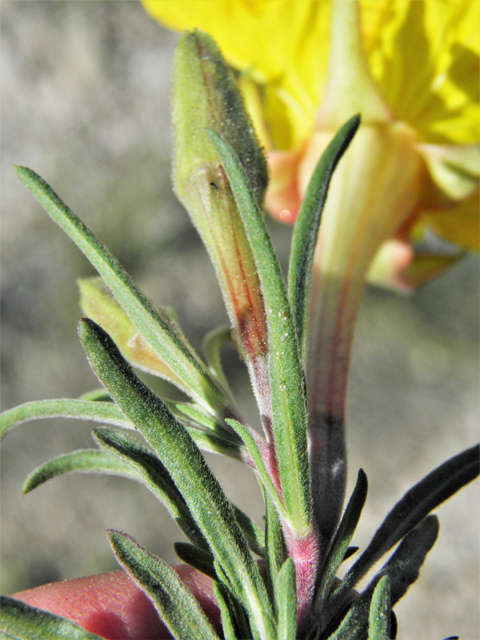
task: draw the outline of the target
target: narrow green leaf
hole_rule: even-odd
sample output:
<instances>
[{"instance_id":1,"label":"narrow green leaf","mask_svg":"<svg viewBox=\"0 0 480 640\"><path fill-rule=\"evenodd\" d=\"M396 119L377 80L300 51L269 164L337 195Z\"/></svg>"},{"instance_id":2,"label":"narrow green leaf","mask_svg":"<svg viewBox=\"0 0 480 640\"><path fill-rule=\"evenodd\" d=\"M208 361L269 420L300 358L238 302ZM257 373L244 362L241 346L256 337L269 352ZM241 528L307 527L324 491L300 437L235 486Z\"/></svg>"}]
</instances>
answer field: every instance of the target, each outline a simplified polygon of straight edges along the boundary
<instances>
[{"instance_id":1,"label":"narrow green leaf","mask_svg":"<svg viewBox=\"0 0 480 640\"><path fill-rule=\"evenodd\" d=\"M0 438L3 438L8 431L21 423L37 419L62 417L63 418L73 418L105 423L132 429L132 423L119 408L112 403L77 400L56 399L28 402L6 411L0 415Z\"/></svg>"},{"instance_id":2,"label":"narrow green leaf","mask_svg":"<svg viewBox=\"0 0 480 640\"><path fill-rule=\"evenodd\" d=\"M295 571L295 566L292 558L287 558L278 574L275 586L275 594L278 610L278 617L277 640L292 640L296 635L297 611L297 597Z\"/></svg>"},{"instance_id":3,"label":"narrow green leaf","mask_svg":"<svg viewBox=\"0 0 480 640\"><path fill-rule=\"evenodd\" d=\"M148 389L121 355L117 347L106 333L92 321L85 319L79 324L79 334L92 368L120 407L126 413L158 455L184 499L195 521L210 546L211 551L231 582L235 592L246 608L257 631L258 638L265 639L272 637L273 622L265 586L258 567L252 557L245 539L237 523L231 506L217 480L211 472L199 450L186 430L175 418L160 399Z\"/></svg>"},{"instance_id":4,"label":"narrow green leaf","mask_svg":"<svg viewBox=\"0 0 480 640\"><path fill-rule=\"evenodd\" d=\"M310 531L312 517L309 466L306 431L307 421L304 391L304 382L296 333L283 279L277 257L249 181L236 154L228 143L216 132L209 130L209 135L220 157L241 214L253 253L261 284L268 319L273 415L273 431L280 478L286 508L294 531L302 536Z\"/></svg>"},{"instance_id":5,"label":"narrow green leaf","mask_svg":"<svg viewBox=\"0 0 480 640\"><path fill-rule=\"evenodd\" d=\"M162 463L152 452L124 433L105 428L93 431L94 438L100 447L118 459L130 469L130 473L143 484L165 506L172 517L187 537L199 547L208 550L208 546L195 521L183 497L177 488L170 475Z\"/></svg>"},{"instance_id":6,"label":"narrow green leaf","mask_svg":"<svg viewBox=\"0 0 480 640\"><path fill-rule=\"evenodd\" d=\"M196 400L208 408L213 413L221 415L225 412L231 414L230 400L208 373L190 345L179 337L158 313L144 295L137 289L124 269L106 248L67 206L43 179L33 171L25 167L17 166L16 171L20 180L34 196L51 217L69 236L97 270L139 332L146 341L182 381Z\"/></svg>"},{"instance_id":7,"label":"narrow green leaf","mask_svg":"<svg viewBox=\"0 0 480 640\"><path fill-rule=\"evenodd\" d=\"M62 455L48 461L41 465L30 474L25 481L22 489L24 494L29 492L51 479L57 477L72 473L102 473L112 475L116 475L133 479L139 479L129 466L125 464L115 456L105 451L100 451L96 449L87 449L76 451Z\"/></svg>"},{"instance_id":8,"label":"narrow green leaf","mask_svg":"<svg viewBox=\"0 0 480 640\"><path fill-rule=\"evenodd\" d=\"M222 326L208 333L205 337L202 344L202 349L206 359L206 362L213 371L223 386L227 389L229 389L229 385L224 373L221 361L221 349L232 340L231 330L229 326Z\"/></svg>"},{"instance_id":9,"label":"narrow green leaf","mask_svg":"<svg viewBox=\"0 0 480 640\"><path fill-rule=\"evenodd\" d=\"M167 564L144 549L129 536L120 532L110 530L109 535L110 542L120 564L125 567L135 581L145 592L152 601L160 615L174 637L184 640L220 640L197 601L189 589L183 583L176 572Z\"/></svg>"},{"instance_id":10,"label":"narrow green leaf","mask_svg":"<svg viewBox=\"0 0 480 640\"><path fill-rule=\"evenodd\" d=\"M255 469L262 483L269 495L278 512L284 521L288 521L288 515L276 488L266 468L264 461L264 456L259 446L268 446L260 438L260 436L256 439L248 428L237 421L232 419L227 419L227 423L231 425L234 430L239 434L243 441L245 446L249 453L255 466Z\"/></svg>"},{"instance_id":11,"label":"narrow green leaf","mask_svg":"<svg viewBox=\"0 0 480 640\"><path fill-rule=\"evenodd\" d=\"M373 593L369 611L368 632L368 640L389 640L390 636L389 632L390 604L390 589L389 578L385 574L377 583Z\"/></svg>"},{"instance_id":12,"label":"narrow green leaf","mask_svg":"<svg viewBox=\"0 0 480 640\"><path fill-rule=\"evenodd\" d=\"M214 594L220 610L223 632L225 640L237 640L237 637L228 600L228 592L225 586L217 582L214 582L213 587Z\"/></svg>"},{"instance_id":13,"label":"narrow green leaf","mask_svg":"<svg viewBox=\"0 0 480 640\"><path fill-rule=\"evenodd\" d=\"M319 616L326 598L330 592L331 586L340 566L344 560L352 537L360 518L361 513L366 500L368 489L368 483L366 475L361 468L358 474L356 485L343 516L330 549L326 557L324 565L319 572L321 578L316 590L314 605L314 610Z\"/></svg>"},{"instance_id":14,"label":"narrow green leaf","mask_svg":"<svg viewBox=\"0 0 480 640\"><path fill-rule=\"evenodd\" d=\"M57 616L52 613L42 610L10 597L0 596L0 636L6 640L103 640L100 636L87 631L68 619Z\"/></svg>"},{"instance_id":15,"label":"narrow green leaf","mask_svg":"<svg viewBox=\"0 0 480 640\"><path fill-rule=\"evenodd\" d=\"M215 571L213 555L209 552L194 545L183 542L176 542L174 545L175 552L180 560L197 569L202 573L208 576L214 580L218 579Z\"/></svg>"},{"instance_id":16,"label":"narrow green leaf","mask_svg":"<svg viewBox=\"0 0 480 640\"><path fill-rule=\"evenodd\" d=\"M480 446L476 445L447 461L429 474L407 492L389 513L364 552L348 572L337 592L348 592L383 555L421 522L428 513L478 476L480 472Z\"/></svg>"},{"instance_id":17,"label":"narrow green leaf","mask_svg":"<svg viewBox=\"0 0 480 640\"><path fill-rule=\"evenodd\" d=\"M338 162L349 145L360 124L360 116L356 115L352 118L339 130L322 155L312 175L294 227L288 278L288 292L301 352L303 366L306 367L307 350L308 320L310 312L310 297L313 260L321 217L331 178Z\"/></svg>"}]
</instances>

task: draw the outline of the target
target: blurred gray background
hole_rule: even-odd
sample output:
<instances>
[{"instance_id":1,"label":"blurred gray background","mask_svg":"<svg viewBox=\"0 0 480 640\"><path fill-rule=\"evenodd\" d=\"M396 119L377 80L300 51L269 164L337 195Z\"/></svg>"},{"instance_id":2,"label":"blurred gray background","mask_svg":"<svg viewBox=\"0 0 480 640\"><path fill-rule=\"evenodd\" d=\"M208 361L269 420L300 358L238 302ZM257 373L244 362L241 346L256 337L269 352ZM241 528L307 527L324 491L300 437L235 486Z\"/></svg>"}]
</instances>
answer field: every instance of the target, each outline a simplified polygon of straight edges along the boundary
<instances>
[{"instance_id":1,"label":"blurred gray background","mask_svg":"<svg viewBox=\"0 0 480 640\"><path fill-rule=\"evenodd\" d=\"M97 386L75 334L79 311L75 278L94 274L93 270L67 237L54 225L18 181L11 165L24 164L39 172L115 254L150 298L176 307L186 333L197 347L205 332L226 321L221 299L207 256L170 187L171 138L169 108L170 64L177 37L152 21L136 1L61 2L4 0L0 3L2 36L1 65L1 174L2 410L32 399L76 396ZM357 328L348 403L348 442L351 491L359 466L364 468L370 480L370 492L361 526L353 542L364 547L391 506L412 484L450 456L477 442L479 434L479 259L473 255L444 276L406 297L371 288L367 291ZM171 542L180 538L166 511L138 484L102 476L73 476L53 481L24 497L20 492L24 478L39 464L60 453L91 446L90 425L73 421L45 420L27 424L6 436L2 450L1 592L9 593L46 582L116 569L105 535L106 528L122 529L168 561L175 561ZM397 608L400 625L399 637L408 640L438 640L457 633L464 640L479 639L479 486L472 485L436 511L441 519L441 534L422 571L420 580ZM238 463L210 458L231 498L261 522L262 502L253 476ZM225 366L248 415L255 416L247 378L232 350L226 351ZM291 230L271 222L272 233L285 265Z\"/></svg>"}]
</instances>

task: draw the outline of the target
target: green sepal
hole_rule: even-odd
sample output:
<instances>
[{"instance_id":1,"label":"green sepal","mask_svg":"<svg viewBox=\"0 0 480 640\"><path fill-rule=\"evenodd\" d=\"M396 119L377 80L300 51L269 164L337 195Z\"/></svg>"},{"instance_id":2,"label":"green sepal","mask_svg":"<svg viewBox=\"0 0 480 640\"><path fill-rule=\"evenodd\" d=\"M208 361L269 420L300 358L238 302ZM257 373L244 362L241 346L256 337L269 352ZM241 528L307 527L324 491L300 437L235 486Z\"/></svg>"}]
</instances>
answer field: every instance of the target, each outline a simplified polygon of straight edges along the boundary
<instances>
[{"instance_id":1,"label":"green sepal","mask_svg":"<svg viewBox=\"0 0 480 640\"><path fill-rule=\"evenodd\" d=\"M184 640L219 640L218 636L192 593L183 583L176 572L165 562L149 553L129 536L121 532L109 530L109 539L115 554L119 562L129 573L153 603L163 621L167 626L174 637Z\"/></svg>"},{"instance_id":2,"label":"green sepal","mask_svg":"<svg viewBox=\"0 0 480 640\"><path fill-rule=\"evenodd\" d=\"M331 178L340 159L352 140L360 124L360 116L356 115L341 127L322 155L312 175L295 224L293 233L288 276L288 293L302 358L302 365L306 367L307 351L308 321L310 314L310 308L312 269L315 249L317 242L321 218Z\"/></svg>"},{"instance_id":3,"label":"green sepal","mask_svg":"<svg viewBox=\"0 0 480 640\"><path fill-rule=\"evenodd\" d=\"M187 210L207 249L214 265L235 338L235 343L247 365L256 389L265 387L263 376L258 380L259 369L255 365L258 359L265 359L268 347L267 324L261 290L252 251L228 181L217 154L207 135L207 128L219 130L234 148L249 177L258 203L262 206L267 182L267 167L265 157L257 139L238 88L229 68L214 41L206 34L196 30L181 37L175 53L172 97L174 141L173 181L176 194Z\"/></svg>"},{"instance_id":4,"label":"green sepal","mask_svg":"<svg viewBox=\"0 0 480 640\"><path fill-rule=\"evenodd\" d=\"M6 411L0 415L0 439L4 437L8 431L24 422L44 418L73 418L105 423L131 429L135 428L131 422L119 408L111 403L82 400L54 399L28 402Z\"/></svg>"},{"instance_id":5,"label":"green sepal","mask_svg":"<svg viewBox=\"0 0 480 640\"><path fill-rule=\"evenodd\" d=\"M188 543L182 542L176 542L174 545L174 549L176 554L181 561L193 567L214 580L218 579L215 571L213 555L210 552Z\"/></svg>"},{"instance_id":6,"label":"green sepal","mask_svg":"<svg viewBox=\"0 0 480 640\"><path fill-rule=\"evenodd\" d=\"M267 314L270 361L272 404L273 411L272 422L276 453L283 496L293 531L300 536L306 535L311 530L312 510L306 428L307 419L304 392L304 380L295 328L285 286L276 254L248 179L234 150L219 133L209 130L209 135L219 155L241 214L253 253L260 280Z\"/></svg>"},{"instance_id":7,"label":"green sepal","mask_svg":"<svg viewBox=\"0 0 480 640\"><path fill-rule=\"evenodd\" d=\"M388 575L384 575L376 584L372 597L369 611L368 626L368 640L389 640L391 636L389 632L390 612L390 584Z\"/></svg>"},{"instance_id":8,"label":"green sepal","mask_svg":"<svg viewBox=\"0 0 480 640\"><path fill-rule=\"evenodd\" d=\"M271 637L273 622L268 598L261 574L249 551L247 543L236 521L231 505L188 432L175 418L160 399L148 389L125 360L111 338L91 320L83 319L79 326L79 335L92 368L120 407L129 417L159 457L185 501L197 525L207 541L214 556L232 583L234 591L249 613L259 633L258 637L264 639Z\"/></svg>"},{"instance_id":9,"label":"green sepal","mask_svg":"<svg viewBox=\"0 0 480 640\"><path fill-rule=\"evenodd\" d=\"M277 640L290 640L295 637L296 633L297 619L297 597L295 567L293 560L287 557L278 574L275 585L275 599L277 604L278 612Z\"/></svg>"},{"instance_id":10,"label":"green sepal","mask_svg":"<svg viewBox=\"0 0 480 640\"><path fill-rule=\"evenodd\" d=\"M144 295L139 291L123 268L107 249L67 206L44 180L32 170L18 165L15 169L20 180L34 196L51 217L69 236L97 270L143 338L183 383L189 390L189 394L213 413L219 415L231 410L230 400L209 374L191 346L179 337L158 313Z\"/></svg>"},{"instance_id":11,"label":"green sepal","mask_svg":"<svg viewBox=\"0 0 480 640\"><path fill-rule=\"evenodd\" d=\"M103 640L100 636L87 631L72 621L35 607L10 597L0 596L0 637L8 640Z\"/></svg>"},{"instance_id":12,"label":"green sepal","mask_svg":"<svg viewBox=\"0 0 480 640\"><path fill-rule=\"evenodd\" d=\"M72 473L100 473L119 476L137 480L138 476L132 470L129 466L125 464L115 456L106 451L100 451L97 449L85 449L58 456L44 463L37 468L27 477L22 488L23 493L26 494L51 479Z\"/></svg>"}]
</instances>

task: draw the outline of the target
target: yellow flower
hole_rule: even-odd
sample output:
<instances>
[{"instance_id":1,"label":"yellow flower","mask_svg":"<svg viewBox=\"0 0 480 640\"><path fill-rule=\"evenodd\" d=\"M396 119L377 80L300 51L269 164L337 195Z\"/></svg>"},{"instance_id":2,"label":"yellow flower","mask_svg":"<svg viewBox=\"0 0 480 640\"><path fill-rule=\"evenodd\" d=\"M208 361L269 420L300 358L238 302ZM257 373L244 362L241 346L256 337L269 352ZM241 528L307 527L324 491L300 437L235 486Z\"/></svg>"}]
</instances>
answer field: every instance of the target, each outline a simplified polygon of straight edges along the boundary
<instances>
[{"instance_id":1,"label":"yellow flower","mask_svg":"<svg viewBox=\"0 0 480 640\"><path fill-rule=\"evenodd\" d=\"M361 111L364 125L377 121L393 124L410 138L411 161L422 166L420 193L408 212L395 216L400 226L388 231L398 237L385 246L377 259L373 276L379 279L398 279L398 267L407 265L413 256L408 241L420 238L426 226L446 239L465 249L479 249L478 178L480 171L479 133L480 129L479 79L480 32L480 2L473 0L359 0L361 33L355 43L357 26L347 16L356 10L354 0L339 1L330 39L332 1L322 0L143 0L146 9L157 19L173 29L202 28L215 38L230 64L241 72L239 81L259 135L269 154L271 181L267 202L270 212L287 221L295 219L305 186L328 136L356 111ZM412 278L418 281L441 268L450 259L440 256L428 255L409 271ZM345 87L334 80L346 75ZM360 68L360 78L348 78L348 67L352 77Z\"/></svg>"}]
</instances>

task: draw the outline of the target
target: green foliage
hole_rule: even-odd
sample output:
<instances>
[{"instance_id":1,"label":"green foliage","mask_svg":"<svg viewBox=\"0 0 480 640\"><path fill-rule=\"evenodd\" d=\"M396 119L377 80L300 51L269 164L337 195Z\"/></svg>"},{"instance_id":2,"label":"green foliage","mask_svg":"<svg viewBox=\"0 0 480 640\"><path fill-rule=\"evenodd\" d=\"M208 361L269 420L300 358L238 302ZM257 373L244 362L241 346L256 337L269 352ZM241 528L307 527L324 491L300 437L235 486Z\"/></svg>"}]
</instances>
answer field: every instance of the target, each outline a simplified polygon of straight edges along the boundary
<instances>
[{"instance_id":1,"label":"green foliage","mask_svg":"<svg viewBox=\"0 0 480 640\"><path fill-rule=\"evenodd\" d=\"M309 456L306 370L307 332L313 257L323 207L332 172L355 133L360 120L356 115L339 131L317 166L294 232L287 290L264 220L262 205L266 179L265 162L228 68L210 37L197 31L182 38L176 60L177 79L175 92L176 186L213 257L232 325L210 333L204 343L206 363L195 352L168 311L158 311L138 290L119 263L38 175L25 167L17 167L19 178L90 260L102 279L80 281L83 311L89 316L79 322L79 336L91 366L104 388L76 400L49 400L27 403L0 416L0 435L28 420L57 416L92 420L109 426L92 431L98 448L72 452L44 463L27 478L23 491L30 491L52 478L75 472L109 473L140 481L166 508L190 542L177 542L175 548L179 558L212 579L225 639L280 640L387 640L395 636L393 607L413 583L438 534L438 520L429 513L479 474L479 446L453 457L413 487L390 512L363 553L341 580L337 576L341 564L354 549L349 547L367 497L367 478L362 469L339 525L330 537L322 535L314 518L311 491L312 478L323 477ZM152 602L176 639L219 638L193 594L173 570L122 532L109 531L109 538L117 559ZM263 492L266 509L265 531L231 503L208 466L200 449L240 459L253 469ZM91 640L96 637L70 622L5 597L0 615L0 636L7 638L61 638ZM257 433L238 412L221 365L221 348L232 336L241 355L245 357L263 422L264 434ZM136 374L131 365L165 376L189 395L190 401L174 403L159 398ZM385 554L394 551L360 594L353 589ZM233 265L247 271L240 287L228 276ZM215 169L216 183L205 179L205 166ZM221 234L233 231L227 243L214 249ZM144 438L144 445L121 429L135 430ZM202 212L216 222L203 227ZM252 309L243 304L252 295ZM190 195L197 186L200 200Z\"/></svg>"}]
</instances>

